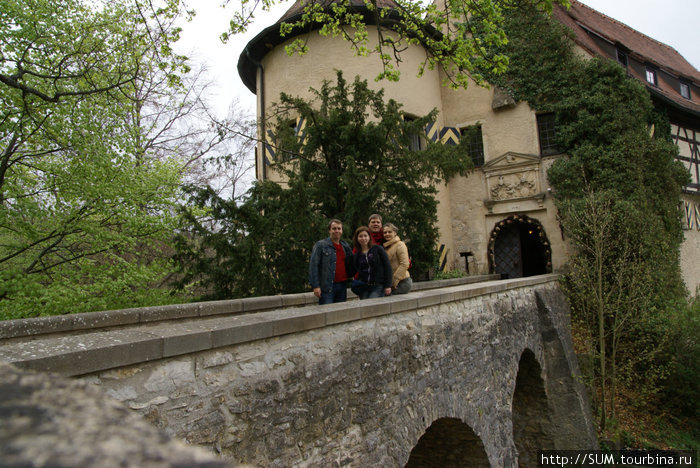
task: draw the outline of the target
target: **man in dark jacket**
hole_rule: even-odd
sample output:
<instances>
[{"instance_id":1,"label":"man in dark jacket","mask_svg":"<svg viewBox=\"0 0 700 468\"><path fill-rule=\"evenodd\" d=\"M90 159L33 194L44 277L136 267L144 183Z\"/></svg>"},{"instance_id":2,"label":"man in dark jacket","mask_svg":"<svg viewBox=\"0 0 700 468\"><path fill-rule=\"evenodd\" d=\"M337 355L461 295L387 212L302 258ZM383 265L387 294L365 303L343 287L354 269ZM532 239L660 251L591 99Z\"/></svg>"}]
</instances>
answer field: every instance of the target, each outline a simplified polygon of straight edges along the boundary
<instances>
[{"instance_id":1,"label":"man in dark jacket","mask_svg":"<svg viewBox=\"0 0 700 468\"><path fill-rule=\"evenodd\" d=\"M352 251L349 245L341 239L343 230L342 221L334 219L329 222L329 237L319 241L314 245L311 255L309 269L309 282L315 294L319 299L319 304L324 304L347 301L347 282L354 274L354 268L352 262Z\"/></svg>"}]
</instances>

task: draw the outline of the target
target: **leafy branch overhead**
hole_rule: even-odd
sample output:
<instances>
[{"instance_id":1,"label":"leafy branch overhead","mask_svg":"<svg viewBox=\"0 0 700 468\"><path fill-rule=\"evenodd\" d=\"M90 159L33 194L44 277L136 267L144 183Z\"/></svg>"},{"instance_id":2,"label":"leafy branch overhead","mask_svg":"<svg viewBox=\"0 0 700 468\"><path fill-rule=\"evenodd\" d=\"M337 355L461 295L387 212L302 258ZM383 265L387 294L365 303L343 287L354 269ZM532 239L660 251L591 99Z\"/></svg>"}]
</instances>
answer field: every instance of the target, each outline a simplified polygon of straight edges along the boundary
<instances>
[{"instance_id":1,"label":"leafy branch overhead","mask_svg":"<svg viewBox=\"0 0 700 468\"><path fill-rule=\"evenodd\" d=\"M290 9L280 27L280 35L294 39L286 46L287 54L305 54L308 50L308 35L303 34L315 28L320 35L343 38L358 56L376 56L381 61L382 70L376 78L398 81L404 53L413 46L419 46L426 52L416 72L420 77L426 70L441 68L445 71L445 83L454 88L466 88L471 80L481 85L485 84L484 72L493 75L501 75L507 68L510 60L506 54L494 51L506 45L509 41L504 28L504 9L528 0L445 0L438 2L425 2L413 0L310 0L298 2ZM231 21L229 31L222 35L222 40L229 40L231 36L246 31L253 20L255 11L259 7L266 10L278 2L273 0L251 2L243 0ZM569 5L568 0L534 0L528 3L549 14L555 4ZM377 28L367 28L373 24Z\"/></svg>"},{"instance_id":2,"label":"leafy branch overhead","mask_svg":"<svg viewBox=\"0 0 700 468\"><path fill-rule=\"evenodd\" d=\"M35 0L22 1L5 1L0 16L2 23L0 30L3 40L3 49L0 58L0 82L19 91L26 97L33 96L47 102L57 103L64 98L114 92L136 81L144 70L133 51L146 47L154 41L160 43L152 58L160 69L170 71L173 80L177 80L177 72L188 71L183 57L174 54L171 45L179 38L180 28L165 27L179 14L178 5L172 2L165 8L159 8L147 1L136 2L128 7L118 2L106 2L97 9L81 1L69 0L59 6ZM157 20L158 27L146 26ZM128 31L124 29L128 24L134 29Z\"/></svg>"}]
</instances>

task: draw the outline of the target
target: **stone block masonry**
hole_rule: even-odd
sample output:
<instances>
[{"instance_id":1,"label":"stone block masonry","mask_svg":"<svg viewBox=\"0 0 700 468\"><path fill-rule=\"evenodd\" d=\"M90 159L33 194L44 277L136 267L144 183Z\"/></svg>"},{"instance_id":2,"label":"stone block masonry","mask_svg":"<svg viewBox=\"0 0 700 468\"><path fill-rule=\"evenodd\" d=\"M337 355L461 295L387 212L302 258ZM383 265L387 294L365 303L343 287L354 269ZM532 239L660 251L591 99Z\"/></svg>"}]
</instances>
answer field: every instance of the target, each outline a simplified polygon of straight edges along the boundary
<instances>
[{"instance_id":1,"label":"stone block masonry","mask_svg":"<svg viewBox=\"0 0 700 468\"><path fill-rule=\"evenodd\" d=\"M0 467L67 467L182 468L220 468L231 467L229 463L197 447L188 446L182 442L167 436L118 402L106 396L95 387L85 382L70 380L53 375L20 370L11 365L0 363Z\"/></svg>"}]
</instances>

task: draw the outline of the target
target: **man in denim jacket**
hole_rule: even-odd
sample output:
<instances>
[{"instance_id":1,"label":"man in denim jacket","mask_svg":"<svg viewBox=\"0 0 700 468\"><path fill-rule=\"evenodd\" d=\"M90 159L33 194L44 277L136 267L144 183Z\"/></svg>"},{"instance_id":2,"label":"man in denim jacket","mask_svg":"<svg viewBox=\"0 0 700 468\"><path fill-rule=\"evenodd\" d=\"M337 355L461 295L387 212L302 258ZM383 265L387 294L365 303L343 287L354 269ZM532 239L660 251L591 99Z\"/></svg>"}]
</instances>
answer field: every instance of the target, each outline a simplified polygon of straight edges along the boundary
<instances>
[{"instance_id":1,"label":"man in denim jacket","mask_svg":"<svg viewBox=\"0 0 700 468\"><path fill-rule=\"evenodd\" d=\"M352 263L352 251L349 245L341 239L343 230L342 221L334 219L329 222L329 237L315 243L311 255L309 269L309 282L315 294L319 299L319 304L326 304L347 301L347 280L353 276L354 270Z\"/></svg>"}]
</instances>

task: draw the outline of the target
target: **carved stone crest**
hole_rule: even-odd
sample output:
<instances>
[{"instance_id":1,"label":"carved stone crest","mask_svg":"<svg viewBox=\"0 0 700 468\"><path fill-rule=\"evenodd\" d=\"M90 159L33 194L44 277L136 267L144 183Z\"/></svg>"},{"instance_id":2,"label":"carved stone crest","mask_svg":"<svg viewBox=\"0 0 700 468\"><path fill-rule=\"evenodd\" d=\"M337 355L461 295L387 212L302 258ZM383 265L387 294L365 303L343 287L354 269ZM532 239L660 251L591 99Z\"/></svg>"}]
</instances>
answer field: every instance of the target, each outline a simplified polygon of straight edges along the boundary
<instances>
[{"instance_id":1,"label":"carved stone crest","mask_svg":"<svg viewBox=\"0 0 700 468\"><path fill-rule=\"evenodd\" d=\"M533 196L537 194L537 184L535 180L530 180L534 177L532 173L523 173L519 175L518 174L502 175L498 176L498 182L490 187L490 196L492 200L503 200Z\"/></svg>"},{"instance_id":2,"label":"carved stone crest","mask_svg":"<svg viewBox=\"0 0 700 468\"><path fill-rule=\"evenodd\" d=\"M496 203L513 200L533 199L537 201L539 206L543 200L540 176L540 156L509 152L487 163L483 167L485 177L488 199L483 201L491 209Z\"/></svg>"}]
</instances>

